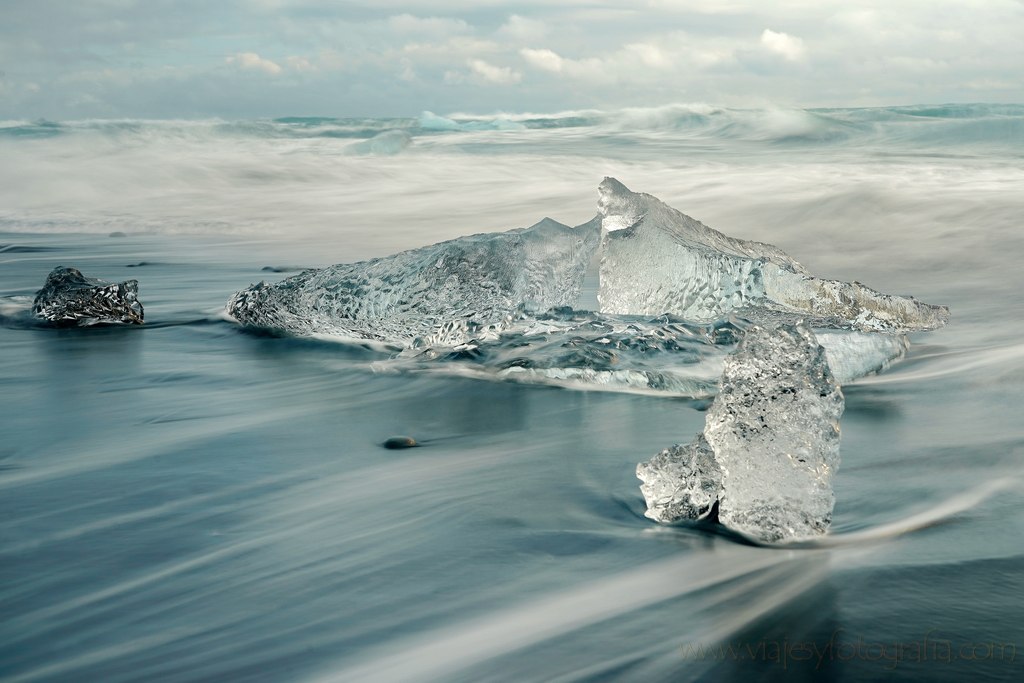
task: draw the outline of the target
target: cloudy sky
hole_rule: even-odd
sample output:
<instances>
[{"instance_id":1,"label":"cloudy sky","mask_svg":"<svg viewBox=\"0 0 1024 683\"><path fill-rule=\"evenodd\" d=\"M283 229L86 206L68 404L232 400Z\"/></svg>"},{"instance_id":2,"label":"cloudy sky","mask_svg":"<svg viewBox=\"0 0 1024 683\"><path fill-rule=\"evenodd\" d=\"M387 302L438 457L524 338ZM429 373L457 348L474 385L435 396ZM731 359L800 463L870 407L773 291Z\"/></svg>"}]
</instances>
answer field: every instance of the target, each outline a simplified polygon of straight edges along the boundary
<instances>
[{"instance_id":1,"label":"cloudy sky","mask_svg":"<svg viewBox=\"0 0 1024 683\"><path fill-rule=\"evenodd\" d=\"M0 5L0 118L182 117L353 116L413 116L426 109L438 112L554 111L699 102L735 106L846 106L954 102L1024 102L1024 0L516 0L434 1L363 0L1 0Z\"/></svg>"}]
</instances>

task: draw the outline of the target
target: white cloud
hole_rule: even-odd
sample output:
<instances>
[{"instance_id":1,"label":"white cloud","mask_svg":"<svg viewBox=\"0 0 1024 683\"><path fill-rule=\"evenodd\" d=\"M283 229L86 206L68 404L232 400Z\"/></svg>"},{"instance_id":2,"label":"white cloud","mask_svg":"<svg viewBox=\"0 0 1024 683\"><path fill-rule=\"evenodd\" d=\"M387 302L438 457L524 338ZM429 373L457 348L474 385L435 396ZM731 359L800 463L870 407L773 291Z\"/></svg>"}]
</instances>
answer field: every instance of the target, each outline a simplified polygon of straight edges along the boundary
<instances>
[{"instance_id":1,"label":"white cloud","mask_svg":"<svg viewBox=\"0 0 1024 683\"><path fill-rule=\"evenodd\" d=\"M646 43L633 43L635 44L626 45L624 49L636 55L645 66L662 69L673 66L673 60L669 54L657 46Z\"/></svg>"},{"instance_id":2,"label":"white cloud","mask_svg":"<svg viewBox=\"0 0 1024 683\"><path fill-rule=\"evenodd\" d=\"M557 73L561 72L564 67L565 61L560 55L549 49L533 49L525 48L520 51L521 56L530 64L535 67L547 71Z\"/></svg>"},{"instance_id":3,"label":"white cloud","mask_svg":"<svg viewBox=\"0 0 1024 683\"><path fill-rule=\"evenodd\" d=\"M419 58L440 59L451 59L455 58L463 60L480 54L500 52L500 46L496 43L467 36L457 36L440 43L411 43L404 46L401 50L406 54L415 55Z\"/></svg>"},{"instance_id":4,"label":"white cloud","mask_svg":"<svg viewBox=\"0 0 1024 683\"><path fill-rule=\"evenodd\" d=\"M261 71L269 75L278 75L283 71L282 67L273 61L261 57L257 53L251 52L246 52L233 55L226 58L226 63L237 65L240 69Z\"/></svg>"},{"instance_id":5,"label":"white cloud","mask_svg":"<svg viewBox=\"0 0 1024 683\"><path fill-rule=\"evenodd\" d=\"M781 56L790 61L798 61L804 56L805 50L802 39L790 35L783 32L776 32L770 29L765 29L762 34L760 41L763 47L772 52Z\"/></svg>"},{"instance_id":6,"label":"white cloud","mask_svg":"<svg viewBox=\"0 0 1024 683\"><path fill-rule=\"evenodd\" d=\"M522 78L522 74L510 67L502 67L494 65L480 59L472 59L467 62L472 73L481 80L494 84L512 84L520 82Z\"/></svg>"},{"instance_id":7,"label":"white cloud","mask_svg":"<svg viewBox=\"0 0 1024 683\"><path fill-rule=\"evenodd\" d=\"M518 15L512 14L507 20L499 29L498 34L504 36L520 43L531 43L542 39L548 34L548 27L545 22L528 18Z\"/></svg>"},{"instance_id":8,"label":"white cloud","mask_svg":"<svg viewBox=\"0 0 1024 683\"><path fill-rule=\"evenodd\" d=\"M618 83L638 84L643 83L666 84L671 80L690 76L704 69L718 66L734 60L736 47L741 43L701 40L680 32L652 37L647 41L627 44L619 49L597 57L571 58L563 56L550 49L520 49L520 56L532 67L568 78L597 84Z\"/></svg>"},{"instance_id":9,"label":"white cloud","mask_svg":"<svg viewBox=\"0 0 1024 683\"><path fill-rule=\"evenodd\" d=\"M594 82L609 82L615 80L614 70L608 67L614 66L622 53L616 53L605 59L597 58L589 58L575 59L563 57L549 49L521 49L520 54L528 63L537 68L554 73L562 74L569 78Z\"/></svg>"},{"instance_id":10,"label":"white cloud","mask_svg":"<svg viewBox=\"0 0 1024 683\"><path fill-rule=\"evenodd\" d=\"M711 46L704 49L696 49L691 51L689 56L694 66L700 68L706 68L729 63L735 61L736 57L736 52L734 48L725 46L717 47Z\"/></svg>"}]
</instances>

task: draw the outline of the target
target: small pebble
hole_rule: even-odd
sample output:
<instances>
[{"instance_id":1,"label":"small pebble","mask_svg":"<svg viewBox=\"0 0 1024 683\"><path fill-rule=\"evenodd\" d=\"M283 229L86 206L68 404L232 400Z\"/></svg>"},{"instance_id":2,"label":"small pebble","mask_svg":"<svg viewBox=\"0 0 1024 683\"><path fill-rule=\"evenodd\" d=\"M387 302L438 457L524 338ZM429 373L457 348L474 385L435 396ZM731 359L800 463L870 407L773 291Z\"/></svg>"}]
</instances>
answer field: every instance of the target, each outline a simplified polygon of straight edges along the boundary
<instances>
[{"instance_id":1,"label":"small pebble","mask_svg":"<svg viewBox=\"0 0 1024 683\"><path fill-rule=\"evenodd\" d=\"M384 448L391 449L401 449L417 447L419 445L416 440L411 437L405 436L394 436L389 438L382 444Z\"/></svg>"}]
</instances>

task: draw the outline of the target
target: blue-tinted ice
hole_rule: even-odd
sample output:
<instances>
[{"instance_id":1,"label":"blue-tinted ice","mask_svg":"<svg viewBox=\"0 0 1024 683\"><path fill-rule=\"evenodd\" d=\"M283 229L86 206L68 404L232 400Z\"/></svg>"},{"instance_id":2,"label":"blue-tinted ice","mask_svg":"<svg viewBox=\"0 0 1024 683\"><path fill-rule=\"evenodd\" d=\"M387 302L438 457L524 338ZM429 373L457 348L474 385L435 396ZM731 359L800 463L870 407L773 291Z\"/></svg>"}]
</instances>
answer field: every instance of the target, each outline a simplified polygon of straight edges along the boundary
<instances>
[{"instance_id":1,"label":"blue-tinted ice","mask_svg":"<svg viewBox=\"0 0 1024 683\"><path fill-rule=\"evenodd\" d=\"M261 283L235 294L227 307L241 323L304 336L328 336L378 341L404 350L391 366L409 370L456 364L467 374L524 382L701 397L715 394L724 358L748 326L803 322L817 330L836 378L842 383L882 370L905 353L908 343L901 330L942 324L947 309L870 292L859 285L819 280L806 275L801 265L773 246L733 239L700 224L647 195L633 193L611 178L600 184L599 218L573 229L549 219L527 229L465 237L369 261L310 270L273 285ZM600 313L568 309L578 301L585 272L601 241ZM833 292L847 307L832 305L828 295L793 294L802 286Z\"/></svg>"}]
</instances>

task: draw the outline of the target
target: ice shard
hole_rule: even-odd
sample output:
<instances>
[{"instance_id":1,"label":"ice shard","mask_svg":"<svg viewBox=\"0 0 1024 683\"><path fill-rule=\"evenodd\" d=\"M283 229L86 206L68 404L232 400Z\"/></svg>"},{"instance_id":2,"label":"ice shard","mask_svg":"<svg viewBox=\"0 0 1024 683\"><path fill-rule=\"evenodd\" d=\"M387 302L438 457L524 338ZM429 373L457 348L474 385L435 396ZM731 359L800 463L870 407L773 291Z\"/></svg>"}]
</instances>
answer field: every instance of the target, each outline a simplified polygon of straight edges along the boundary
<instances>
[{"instance_id":1,"label":"ice shard","mask_svg":"<svg viewBox=\"0 0 1024 683\"><path fill-rule=\"evenodd\" d=\"M642 481L641 490L647 503L645 516L658 522L669 523L684 519L701 519L708 516L721 495L722 472L713 452L702 434L698 434L694 442L687 445L675 445L658 453L650 461L636 465L636 476Z\"/></svg>"},{"instance_id":2,"label":"ice shard","mask_svg":"<svg viewBox=\"0 0 1024 683\"><path fill-rule=\"evenodd\" d=\"M813 277L798 262L773 245L731 238L672 208L651 195L635 193L613 178L606 178L599 186L599 208L604 230L602 239L599 300L602 313L645 315L673 314L694 322L708 322L725 318L733 311L742 315L766 311L812 317L827 323L822 326L870 331L901 332L939 328L948 321L948 307L928 305L912 298L882 294L863 285Z\"/></svg>"},{"instance_id":3,"label":"ice shard","mask_svg":"<svg viewBox=\"0 0 1024 683\"><path fill-rule=\"evenodd\" d=\"M703 516L714 502L708 499L715 490L720 523L766 542L810 538L824 533L830 525L834 501L832 478L839 464L840 418L844 408L844 397L830 370L825 351L805 324L783 324L773 327L751 326L733 354L726 358L719 393L707 413L704 431L691 446L670 448L637 467L637 475L643 482L641 488L648 506L647 516L662 522Z\"/></svg>"},{"instance_id":4,"label":"ice shard","mask_svg":"<svg viewBox=\"0 0 1024 683\"><path fill-rule=\"evenodd\" d=\"M408 345L419 339L421 345L452 345L488 333L488 328L501 329L514 314L573 305L579 297L585 271L599 244L600 223L595 219L574 229L547 218L529 228L468 236L373 260L306 271L275 284L260 283L235 294L228 303L228 312L243 324L282 330L294 334L310 336L320 334Z\"/></svg>"},{"instance_id":5,"label":"ice shard","mask_svg":"<svg viewBox=\"0 0 1024 683\"><path fill-rule=\"evenodd\" d=\"M130 280L114 283L86 277L78 269L60 266L51 271L43 287L36 295L32 309L34 315L47 321L63 326L88 326L104 323L142 324L144 320L144 309L138 298L138 280Z\"/></svg>"}]
</instances>

